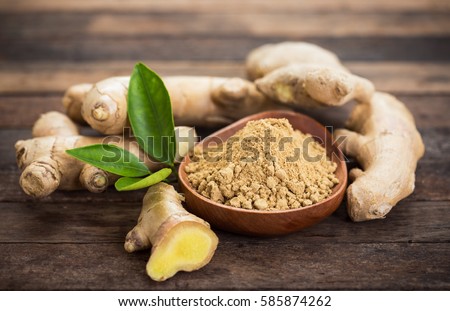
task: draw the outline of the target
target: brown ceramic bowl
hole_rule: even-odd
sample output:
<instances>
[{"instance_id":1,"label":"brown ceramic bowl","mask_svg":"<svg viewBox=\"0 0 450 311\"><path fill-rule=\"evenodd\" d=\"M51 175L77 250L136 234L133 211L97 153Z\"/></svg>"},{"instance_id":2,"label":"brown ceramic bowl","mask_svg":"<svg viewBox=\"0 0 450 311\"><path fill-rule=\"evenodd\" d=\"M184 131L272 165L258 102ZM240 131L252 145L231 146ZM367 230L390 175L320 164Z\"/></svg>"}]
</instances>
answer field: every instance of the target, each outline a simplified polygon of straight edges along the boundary
<instances>
[{"instance_id":1,"label":"brown ceramic bowl","mask_svg":"<svg viewBox=\"0 0 450 311\"><path fill-rule=\"evenodd\" d=\"M185 172L185 167L190 161L188 155L179 167L179 180L181 188L185 195L187 208L190 212L207 221L214 227L227 231L242 234L256 236L275 236L295 232L319 222L334 212L342 202L347 184L347 170L343 155L339 148L332 144L332 136L321 124L309 117L302 114L286 111L270 111L248 116L214 133L203 140L200 144L204 145L216 137L224 141L244 127L248 121L266 118L287 118L293 127L305 133L309 133L326 148L327 155L338 165L335 174L340 182L333 188L332 193L327 199L312 205L295 209L279 211L268 211L248 210L229 206L215 202L199 194L191 186Z\"/></svg>"}]
</instances>

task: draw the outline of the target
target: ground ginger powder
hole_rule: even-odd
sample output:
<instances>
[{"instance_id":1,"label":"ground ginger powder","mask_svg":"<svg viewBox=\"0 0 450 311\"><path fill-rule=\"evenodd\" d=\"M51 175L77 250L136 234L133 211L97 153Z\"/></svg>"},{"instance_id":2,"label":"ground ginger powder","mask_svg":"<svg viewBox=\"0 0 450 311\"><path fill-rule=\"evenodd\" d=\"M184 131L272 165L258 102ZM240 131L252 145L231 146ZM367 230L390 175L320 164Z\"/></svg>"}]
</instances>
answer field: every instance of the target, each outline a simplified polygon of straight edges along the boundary
<instances>
[{"instance_id":1,"label":"ground ginger powder","mask_svg":"<svg viewBox=\"0 0 450 311\"><path fill-rule=\"evenodd\" d=\"M334 174L337 164L328 159L324 148L309 135L293 129L288 120L271 118L247 122L246 126L225 142L203 148L196 147L191 161L185 168L190 183L197 192L206 197L220 203L238 208L262 210L282 210L293 209L310 205L322 201L330 195L338 180Z\"/></svg>"}]
</instances>

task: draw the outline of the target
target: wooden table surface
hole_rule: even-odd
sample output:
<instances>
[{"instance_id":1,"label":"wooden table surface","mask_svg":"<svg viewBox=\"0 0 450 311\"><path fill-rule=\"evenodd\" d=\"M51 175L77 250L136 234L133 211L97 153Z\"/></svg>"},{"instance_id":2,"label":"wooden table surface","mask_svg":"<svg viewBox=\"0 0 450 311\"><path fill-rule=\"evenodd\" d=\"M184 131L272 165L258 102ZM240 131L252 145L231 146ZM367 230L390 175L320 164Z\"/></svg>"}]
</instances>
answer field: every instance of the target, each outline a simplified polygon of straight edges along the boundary
<instances>
[{"instance_id":1,"label":"wooden table surface","mask_svg":"<svg viewBox=\"0 0 450 311\"><path fill-rule=\"evenodd\" d=\"M185 1L151 0L106 1L100 0L1 0L0 8L0 187L0 290L61 289L125 290L262 289L333 289L450 290L450 24L449 1L401 0L359 1L232 0L220 1L201 0ZM426 154L418 165L415 192L396 206L385 220L357 223L350 222L344 204L331 216L320 224L289 236L267 239L246 237L219 231L220 244L211 263L202 270L192 273L180 273L164 283L153 282L144 274L149 251L128 255L123 249L124 235L135 225L144 192L118 193L111 189L100 195L82 191L57 192L45 199L34 200L23 193L18 184L19 175L13 147L16 140L30 137L32 124L40 114L50 110L62 111L61 98L64 90L72 84L96 81L110 76L130 74L135 62L142 61L162 75L196 75L245 76L243 63L247 53L261 44L286 40L313 42L335 52L352 71L372 80L379 90L391 92L401 99L413 113L426 146ZM341 126L352 106L322 111L312 115L326 125Z\"/></svg>"}]
</instances>

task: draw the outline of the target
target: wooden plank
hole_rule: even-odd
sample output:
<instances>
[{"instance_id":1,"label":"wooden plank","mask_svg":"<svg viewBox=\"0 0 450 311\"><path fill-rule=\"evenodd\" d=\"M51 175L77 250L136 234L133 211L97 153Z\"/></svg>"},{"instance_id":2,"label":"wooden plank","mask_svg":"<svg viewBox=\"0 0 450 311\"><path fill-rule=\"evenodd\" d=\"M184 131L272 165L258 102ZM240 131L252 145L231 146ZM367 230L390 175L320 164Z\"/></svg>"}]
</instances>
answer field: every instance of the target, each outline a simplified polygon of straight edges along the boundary
<instances>
[{"instance_id":1,"label":"wooden plank","mask_svg":"<svg viewBox=\"0 0 450 311\"><path fill-rule=\"evenodd\" d=\"M448 158L442 162L427 162L427 155L425 158L418 163L416 175L415 189L413 193L408 199L410 201L431 201L437 198L445 200L450 200L449 188L450 180L449 171L450 173L450 162ZM425 146L428 148L426 152L430 152L429 144Z\"/></svg>"},{"instance_id":2,"label":"wooden plank","mask_svg":"<svg viewBox=\"0 0 450 311\"><path fill-rule=\"evenodd\" d=\"M450 194L446 190L450 181L447 171L450 171L448 156L450 152L450 144L448 140L449 133L447 117L450 106L447 96L437 96L433 97L401 96L400 99L404 101L414 114L426 146L426 154L420 162L417 171L416 190L409 200L450 200ZM0 145L0 153L4 156L0 157L0 180L1 188L5 190L0 193L0 201L17 201L21 202L33 200L22 192L18 185L19 172L16 165L13 147L15 142L20 139L28 139L31 135L31 125L38 115L53 108L45 105L37 106L35 101L26 98L21 101L12 102L8 101L1 101L5 106L0 105L0 110L8 112L0 115L0 124L13 127L22 126L27 128L22 130L14 129L8 130L4 129L0 131L0 137L4 143ZM58 192L47 198L45 202L68 202L72 201L83 202L93 201L98 202L105 200L105 196L101 195L89 194L85 192ZM314 117L324 124L338 126L343 125L351 106L330 110L325 115L322 110L314 112L309 111L308 114ZM129 201L135 202L140 200L140 195L134 194L125 197L111 190L106 199L115 202ZM200 130L200 135L204 137L212 130ZM54 108L59 109L59 100L54 99ZM19 119L10 118L11 115L21 115Z\"/></svg>"},{"instance_id":3,"label":"wooden plank","mask_svg":"<svg viewBox=\"0 0 450 311\"><path fill-rule=\"evenodd\" d=\"M415 118L416 126L426 135L425 142L433 141L442 135L444 135L438 132L448 127L448 121L447 116L450 111L450 97L439 95L405 95L401 93L393 92L401 102L402 101L411 112ZM343 106L330 109L301 110L302 113L309 115L323 124L328 126L339 127L345 127L345 122L354 106L354 102ZM441 150L428 154L433 158L439 157ZM444 141L440 140L435 144L440 144ZM430 134L425 133L430 128ZM443 146L446 146L445 141Z\"/></svg>"},{"instance_id":4,"label":"wooden plank","mask_svg":"<svg viewBox=\"0 0 450 311\"><path fill-rule=\"evenodd\" d=\"M40 95L18 96L0 96L0 111L4 112L0 116L0 129L31 129L34 123L41 114L53 110L64 112L64 109L61 102L62 94L60 95L48 95L44 96ZM410 109L416 120L416 124L420 130L431 128L439 128L448 126L448 117L450 110L450 96L446 95L400 95L393 93ZM327 126L342 127L354 105L349 104L342 107L330 109L308 110L302 110L301 112L311 116ZM29 137L30 133L8 133L6 139L13 141L10 139L21 139ZM203 132L203 136L212 132L207 129ZM434 140L432 136L440 133L425 134L432 137L428 139ZM19 117L11 118L13 115ZM92 135L94 133L85 133Z\"/></svg>"},{"instance_id":5,"label":"wooden plank","mask_svg":"<svg viewBox=\"0 0 450 311\"><path fill-rule=\"evenodd\" d=\"M0 203L0 218L10 225L0 227L0 243L69 243L74 244L97 243L123 243L127 232L133 228L139 215L144 193L140 192L139 198L134 202L110 202L106 194L102 195L103 201L97 201L95 205L69 202L55 204L38 201L23 203ZM287 236L268 239L257 239L229 234L216 229L224 243L238 243L251 244L255 242L265 244L292 245L328 243L432 243L450 243L450 225L448 221L449 201L422 202L412 201L403 201L391 211L387 218L383 220L360 223L353 223L348 217L344 204L332 215L319 224Z\"/></svg>"},{"instance_id":6,"label":"wooden plank","mask_svg":"<svg viewBox=\"0 0 450 311\"><path fill-rule=\"evenodd\" d=\"M447 120L450 110L450 22L448 15L450 4L447 0L390 1L328 0L307 1L235 0L216 2L209 0L131 0L126 3L120 0L2 0L0 6L0 72L0 178L0 217L6 225L0 227L0 290L84 289L139 290L283 289L450 290L450 227L448 220L450 197L449 125ZM123 249L124 234L135 224L145 190L123 194L110 189L104 194L91 194L84 191L68 192L58 191L48 198L36 200L25 195L18 185L19 171L16 166L13 145L17 139L30 137L30 126L40 113L53 109L62 110L60 103L63 91L72 84L99 80L109 76L129 73L136 60L143 60L163 75L182 74L244 76L243 60L250 49L265 43L285 40L307 40L333 50L346 62L352 71L373 80L377 88L399 95L411 110L423 135L427 150L417 169L415 192L396 206L385 220L352 224L347 215L344 204L321 224L288 236L269 239L245 237L218 231L220 245L210 265L194 273L181 273L165 283L152 282L144 273L149 251L127 254ZM326 112L308 112L325 124L342 125L352 105Z\"/></svg>"},{"instance_id":7,"label":"wooden plank","mask_svg":"<svg viewBox=\"0 0 450 311\"><path fill-rule=\"evenodd\" d=\"M0 189L3 189L0 193L0 202L14 202L37 203L35 202L64 204L73 202L95 204L114 204L123 202L130 203L137 203L141 202L145 191L143 190L131 191L126 194L117 191L112 187L108 188L106 192L98 194L91 193L85 190L71 191L57 191L53 193L48 197L40 199L35 199L25 194L20 187L19 182L20 173L17 167L11 166L10 170L6 169L0 172Z\"/></svg>"},{"instance_id":8,"label":"wooden plank","mask_svg":"<svg viewBox=\"0 0 450 311\"><path fill-rule=\"evenodd\" d=\"M450 62L436 63L431 62L427 63L419 62L406 63L401 61L397 62L381 62L373 63L354 62L344 63L351 71L372 81L377 90L399 94L403 94L407 95L414 94L420 94L425 95L438 93L442 94L450 91Z\"/></svg>"},{"instance_id":9,"label":"wooden plank","mask_svg":"<svg viewBox=\"0 0 450 311\"><path fill-rule=\"evenodd\" d=\"M63 112L65 111L61 101L62 96L50 96L18 97L0 97L0 110L2 113L0 116L0 123L1 128L8 128L27 127L31 129L34 123L39 117L43 113L50 111L58 111ZM32 134L28 134L25 136L19 138L27 138ZM17 116L13 118L10 116Z\"/></svg>"},{"instance_id":10,"label":"wooden plank","mask_svg":"<svg viewBox=\"0 0 450 311\"><path fill-rule=\"evenodd\" d=\"M424 158L420 160L416 174L416 188L414 193L408 200L417 200L421 201L434 200L450 200L450 194L447 190L450 183L450 177L448 173L450 170L450 163L448 160L448 154L450 154L450 144L447 139L450 135L449 129L445 125L447 114L437 109L432 109L436 107L430 103L428 111L432 115L428 118L423 118L427 123L427 127L419 128L422 133L426 148L426 152ZM20 139L26 139L30 137L31 133L30 129L22 130L0 130L0 137L4 143L0 145L0 153L3 155L0 159L0 188L4 190L0 194L0 202L33 202L33 199L23 193L18 184L20 173L17 167L13 147L15 142ZM47 198L43 199L43 202L105 202L139 202L142 196L142 192L130 192L126 197L110 188L107 194L92 194L85 191L68 192L58 191ZM436 118L436 124L432 122L434 113L442 115L442 118ZM209 133L208 130L200 130L199 133L203 138ZM322 118L317 118L322 122L326 121L322 113ZM419 126L422 122L418 119ZM443 123L438 123L440 119Z\"/></svg>"},{"instance_id":11,"label":"wooden plank","mask_svg":"<svg viewBox=\"0 0 450 311\"><path fill-rule=\"evenodd\" d=\"M160 283L151 281L145 274L145 265L148 258L148 251L135 254L126 254L119 243L107 244L0 244L0 251L3 263L0 267L0 289L5 290L197 290L334 290L342 289L351 290L450 290L450 282L448 277L450 270L450 243L406 243L342 244L338 243L304 244L277 244L274 249L275 241L266 241L258 239L239 241L235 238L233 242L220 244L210 264L198 271L190 273L180 273L170 280Z\"/></svg>"},{"instance_id":12,"label":"wooden plank","mask_svg":"<svg viewBox=\"0 0 450 311\"><path fill-rule=\"evenodd\" d=\"M41 114L53 110L64 112L61 102L62 93L60 96L0 96L0 111L4 112L0 116L0 128L5 129L31 129L34 123ZM399 95L398 98L410 109L416 120L416 124L420 129L440 127L446 127L448 124L448 117L450 110L450 97L439 95ZM336 127L343 127L354 104L349 104L343 107L330 109L308 110L301 110L301 112L309 115L323 124ZM9 139L20 139L30 137L30 133L21 135L13 134ZM205 135L211 133L211 130L206 130ZM436 133L432 133L430 136Z\"/></svg>"},{"instance_id":13,"label":"wooden plank","mask_svg":"<svg viewBox=\"0 0 450 311\"><path fill-rule=\"evenodd\" d=\"M2 63L0 67L0 93L7 94L42 93L53 92L63 93L70 86L74 84L87 82L92 83L112 76L129 75L133 69L136 60L126 61L104 61L101 60L92 62L60 62L56 63L48 62L37 62L33 61L24 63L17 62L9 63ZM227 76L244 76L244 71L242 63L226 61L214 62L194 61L175 61L163 62L144 59L141 60L161 75L204 75Z\"/></svg>"},{"instance_id":14,"label":"wooden plank","mask_svg":"<svg viewBox=\"0 0 450 311\"><path fill-rule=\"evenodd\" d=\"M123 75L129 75L135 63L134 60L111 61L99 60L100 61L78 62L70 61L57 63L45 61L41 62L0 62L0 95L24 95L28 94L39 95L47 95L47 93L58 93L59 97L70 86L74 84L88 82L92 83L112 76ZM344 64L354 73L365 77L373 81L377 89L398 94L450 94L450 63L428 62L381 61L373 62L362 62L348 61ZM231 76L245 77L245 72L244 60L236 61L157 61L145 58L143 62L162 75L191 75ZM44 105L46 99L50 102L59 101L59 98L44 97L38 101ZM0 103L5 108L4 101L21 101L21 99L3 98Z\"/></svg>"},{"instance_id":15,"label":"wooden plank","mask_svg":"<svg viewBox=\"0 0 450 311\"><path fill-rule=\"evenodd\" d=\"M3 220L10 225L0 228L0 243L85 243L123 243L127 232L134 227L140 212L143 194L141 191L140 199L135 202L121 203L107 201L107 194L103 195L103 202L99 201L93 206L88 206L84 204L71 203L51 204L38 201L23 203L0 203L0 214Z\"/></svg>"},{"instance_id":16,"label":"wooden plank","mask_svg":"<svg viewBox=\"0 0 450 311\"><path fill-rule=\"evenodd\" d=\"M90 193L84 190L76 191L56 191L51 196L37 200L25 194L19 186L19 180L20 172L12 159L9 164L2 164L0 174L0 202L18 202L31 203L35 202L64 204L73 202L84 203L107 204L126 202L140 202L145 191L133 191L125 195L116 191L112 186L105 193L97 194ZM427 154L424 159L420 160L416 173L416 177L415 190L413 194L404 200L406 204L416 201L439 201L443 200L450 201L450 193L448 192L450 166L448 159L438 160L428 159Z\"/></svg>"},{"instance_id":17,"label":"wooden plank","mask_svg":"<svg viewBox=\"0 0 450 311\"><path fill-rule=\"evenodd\" d=\"M189 37L208 36L214 32L214 36L267 37L275 37L296 38L303 37L392 36L412 37L417 36L444 36L450 34L450 20L446 11L434 12L425 11L407 12L365 12L342 11L338 13L334 11L314 13L297 10L289 12L269 12L265 13L257 12L242 14L217 12L205 13L141 12L129 13L125 12L109 13L66 13L54 14L54 12L44 13L0 13L2 32L6 39L13 41L26 40L38 41L73 39L80 41L99 38L167 36L176 37Z\"/></svg>"},{"instance_id":18,"label":"wooden plank","mask_svg":"<svg viewBox=\"0 0 450 311\"><path fill-rule=\"evenodd\" d=\"M4 0L0 2L0 10L8 12L87 12L97 11L120 12L126 11L129 12L146 12L151 11L164 12L168 11L173 12L208 12L220 10L227 13L276 12L289 12L293 10L310 11L347 11L349 10L361 12L374 11L384 12L401 11L419 11L428 10L437 11L449 8L449 3L445 0L421 0L409 1L405 0L397 1L384 0L372 1L348 0L335 1L331 0L302 1L282 0L278 0L275 6L273 0L245 0L247 1L235 0L221 1L219 6L218 1L204 0L152 0L151 3L146 0L129 0L125 3L120 0L66 0L62 2L50 0Z\"/></svg>"},{"instance_id":19,"label":"wooden plank","mask_svg":"<svg viewBox=\"0 0 450 311\"><path fill-rule=\"evenodd\" d=\"M273 43L289 40L297 41L302 40L316 44L333 51L343 60L366 61L450 61L450 36L413 36L409 37L395 36L369 36L325 37L303 36L287 37L283 36L271 37L218 36L213 33L208 36L198 37L184 36L178 37L166 36L110 37L62 39L32 40L9 39L0 41L2 45L7 45L8 49L0 49L0 59L4 62L21 61L28 61L32 60L37 62L50 61L58 62L71 61L86 61L137 60L145 59L158 60L178 60L200 61L237 60L242 61L250 50L267 43Z\"/></svg>"}]
</instances>

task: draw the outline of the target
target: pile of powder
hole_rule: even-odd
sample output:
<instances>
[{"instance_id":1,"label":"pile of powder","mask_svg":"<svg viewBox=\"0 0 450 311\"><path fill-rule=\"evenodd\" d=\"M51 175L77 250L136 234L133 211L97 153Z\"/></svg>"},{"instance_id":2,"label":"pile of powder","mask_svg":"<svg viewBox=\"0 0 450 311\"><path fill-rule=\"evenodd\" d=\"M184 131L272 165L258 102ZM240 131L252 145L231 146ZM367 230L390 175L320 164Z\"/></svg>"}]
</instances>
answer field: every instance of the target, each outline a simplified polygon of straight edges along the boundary
<instances>
[{"instance_id":1,"label":"pile of powder","mask_svg":"<svg viewBox=\"0 0 450 311\"><path fill-rule=\"evenodd\" d=\"M293 129L291 125L287 119L262 119L248 122L246 126L225 142L205 149L195 148L192 160L185 168L190 183L197 192L212 200L226 205L248 209L267 210L284 210L297 208L310 205L322 201L330 195L334 186L339 182L334 173L336 169L336 163L328 159L324 148L309 135Z\"/></svg>"}]
</instances>

